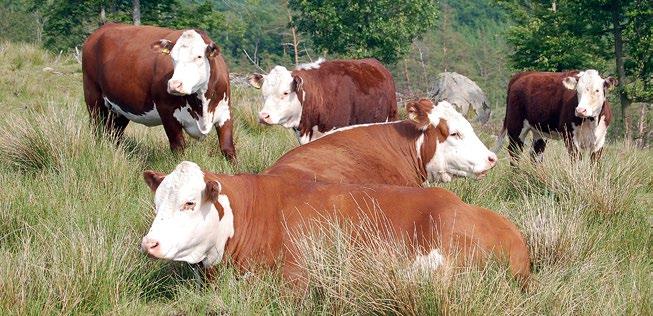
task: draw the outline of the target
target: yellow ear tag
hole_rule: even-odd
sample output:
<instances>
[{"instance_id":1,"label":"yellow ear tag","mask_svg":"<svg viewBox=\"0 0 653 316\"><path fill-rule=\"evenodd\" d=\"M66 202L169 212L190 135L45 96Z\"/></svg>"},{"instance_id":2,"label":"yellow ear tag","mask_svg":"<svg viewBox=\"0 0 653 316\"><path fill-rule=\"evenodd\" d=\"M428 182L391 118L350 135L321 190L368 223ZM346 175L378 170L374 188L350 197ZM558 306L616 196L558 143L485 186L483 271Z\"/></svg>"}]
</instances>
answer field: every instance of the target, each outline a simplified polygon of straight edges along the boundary
<instances>
[{"instance_id":1,"label":"yellow ear tag","mask_svg":"<svg viewBox=\"0 0 653 316\"><path fill-rule=\"evenodd\" d=\"M160 51L164 54L169 54L170 52L170 50L166 48L165 48Z\"/></svg>"}]
</instances>

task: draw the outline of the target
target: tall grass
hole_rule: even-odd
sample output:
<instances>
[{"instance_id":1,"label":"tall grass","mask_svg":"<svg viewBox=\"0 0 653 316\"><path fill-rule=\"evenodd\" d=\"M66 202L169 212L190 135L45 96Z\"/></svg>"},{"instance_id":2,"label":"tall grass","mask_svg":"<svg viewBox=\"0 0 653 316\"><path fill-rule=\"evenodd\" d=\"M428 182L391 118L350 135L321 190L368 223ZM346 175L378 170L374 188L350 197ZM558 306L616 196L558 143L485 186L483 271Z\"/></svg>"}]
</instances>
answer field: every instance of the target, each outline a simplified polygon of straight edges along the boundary
<instances>
[{"instance_id":1,"label":"tall grass","mask_svg":"<svg viewBox=\"0 0 653 316\"><path fill-rule=\"evenodd\" d=\"M97 139L89 127L82 97L80 67L72 58L45 53L31 46L3 43L0 52L0 104L4 110L0 123L0 314L304 314L623 314L651 314L653 236L649 219L653 216L653 151L632 149L616 140L609 140L601 165L592 167L587 161L572 163L560 143L550 142L542 165L532 165L526 157L517 168L509 168L506 158L482 181L460 180L444 185L467 201L498 211L514 221L528 241L534 270L533 281L528 291L522 291L503 266L491 261L487 266L444 269L422 277L404 277L412 259L403 248L371 238L370 246L351 244L346 235L347 229L327 222L318 237L304 236L300 255L309 275L306 294L284 283L278 271L259 272L245 278L228 266L220 266L214 282L198 286L188 265L150 260L138 252L138 244L153 217L151 194L141 180L143 169L171 170L180 160L191 160L214 172L258 172L273 163L278 157L297 144L292 132L276 127L261 127L254 117L260 100L256 90L235 87L232 94L238 162L232 166L220 155L215 134L202 142L190 141L185 154L171 154L163 129L129 125L124 142L116 146L110 139ZM62 74L43 72L49 66Z\"/></svg>"}]
</instances>

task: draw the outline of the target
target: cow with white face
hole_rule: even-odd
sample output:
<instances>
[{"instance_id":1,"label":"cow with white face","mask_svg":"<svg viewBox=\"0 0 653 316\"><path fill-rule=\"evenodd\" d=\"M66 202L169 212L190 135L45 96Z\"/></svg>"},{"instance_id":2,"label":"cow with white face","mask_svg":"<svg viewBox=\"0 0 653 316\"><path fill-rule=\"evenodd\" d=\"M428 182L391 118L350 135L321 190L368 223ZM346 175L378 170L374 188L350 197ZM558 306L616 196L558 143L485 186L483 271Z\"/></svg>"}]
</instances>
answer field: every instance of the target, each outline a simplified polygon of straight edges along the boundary
<instances>
[{"instance_id":1,"label":"cow with white face","mask_svg":"<svg viewBox=\"0 0 653 316\"><path fill-rule=\"evenodd\" d=\"M184 132L196 139L203 139L216 127L222 152L229 159L235 158L230 107L230 94L229 71L217 45L202 30L174 30L149 26L138 26L115 24L106 24L91 34L84 45L82 67L85 99L92 122L99 125L119 139L130 121L150 126L163 125L172 151L181 151L185 147Z\"/></svg>"},{"instance_id":2,"label":"cow with white face","mask_svg":"<svg viewBox=\"0 0 653 316\"><path fill-rule=\"evenodd\" d=\"M256 88L261 89L264 100L263 106L258 115L260 123L268 125L278 125L295 130L300 144L305 144L320 137L326 132L349 125L389 121L395 120L397 109L394 82L391 74L381 63L374 59L325 61L321 59L313 63L302 65L291 71L282 66L276 66L267 74L255 74L249 77L249 83Z\"/></svg>"},{"instance_id":3,"label":"cow with white face","mask_svg":"<svg viewBox=\"0 0 653 316\"><path fill-rule=\"evenodd\" d=\"M421 129L426 130L430 127L439 132L436 148L431 160L426 163L426 170L430 181L450 182L454 176L483 178L496 163L498 157L483 144L474 131L471 125L449 102L441 101L435 107L431 101L425 99L409 104L407 108L409 118L417 123Z\"/></svg>"},{"instance_id":4,"label":"cow with white face","mask_svg":"<svg viewBox=\"0 0 653 316\"><path fill-rule=\"evenodd\" d=\"M563 83L566 88L573 91L576 91L578 103L575 109L576 116L583 118L594 117L598 116L601 111L606 100L606 90L610 89L617 84L617 80L611 77L604 79L599 75L598 71L590 69L591 70L582 71L575 75L564 78Z\"/></svg>"},{"instance_id":5,"label":"cow with white face","mask_svg":"<svg viewBox=\"0 0 653 316\"><path fill-rule=\"evenodd\" d=\"M479 140L470 123L447 102L443 101L435 105L430 100L422 99L406 104L409 120L391 122L355 125L343 128L327 133L320 139L294 149L287 153L263 173L315 181L343 183L371 183L410 186L420 186L427 180L445 182L451 181L455 177L469 177L481 179L496 165L497 157Z\"/></svg>"},{"instance_id":6,"label":"cow with white face","mask_svg":"<svg viewBox=\"0 0 653 316\"><path fill-rule=\"evenodd\" d=\"M495 151L501 148L507 134L510 141L508 148L512 159L511 163L514 164L522 150L527 135L532 132L533 138L531 157L536 162L542 161L547 139L564 139L569 154L575 159L581 156L581 151L590 151L592 160L596 161L600 157L612 116L610 105L606 96L608 91L619 83L612 77L602 78L596 70L591 69L583 71L555 72L522 72L514 75L508 85L507 105L503 128L499 136Z\"/></svg>"},{"instance_id":7,"label":"cow with white face","mask_svg":"<svg viewBox=\"0 0 653 316\"><path fill-rule=\"evenodd\" d=\"M230 261L241 273L255 269L280 267L286 281L307 282L305 271L301 266L299 246L304 237L323 232L319 226L327 219L337 223L352 223L352 238L366 238L372 236L404 244L414 262L414 269L437 269L450 262L454 255L461 263L482 264L493 257L507 262L513 275L523 281L527 281L530 274L529 253L523 238L515 225L504 217L490 210L464 203L453 193L440 188L403 188L395 186L367 184L362 185L305 181L279 176L242 174L228 175L203 172L198 165L188 161L180 163L170 175L148 170L144 174L145 181L155 193L156 216L148 233L141 241L141 249L152 257L191 263L200 263L207 268L224 261ZM383 232L369 234L368 229L379 229ZM359 233L357 229L365 229L367 233Z\"/></svg>"}]
</instances>

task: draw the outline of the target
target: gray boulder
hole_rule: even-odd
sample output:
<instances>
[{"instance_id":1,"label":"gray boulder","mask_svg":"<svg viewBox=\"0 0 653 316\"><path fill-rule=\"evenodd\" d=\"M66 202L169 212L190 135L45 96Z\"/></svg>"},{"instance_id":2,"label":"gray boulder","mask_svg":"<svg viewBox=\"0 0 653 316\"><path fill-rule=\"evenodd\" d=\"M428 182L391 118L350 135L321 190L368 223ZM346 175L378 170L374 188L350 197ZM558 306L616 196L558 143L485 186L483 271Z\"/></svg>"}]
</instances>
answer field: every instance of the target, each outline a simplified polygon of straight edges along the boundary
<instances>
[{"instance_id":1,"label":"gray boulder","mask_svg":"<svg viewBox=\"0 0 653 316\"><path fill-rule=\"evenodd\" d=\"M470 79L462 75L455 72L446 72L438 74L438 79L429 93L429 97L436 102L447 101L456 107L466 117L470 117L470 109L473 109L476 114L476 121L484 124L489 120L491 112L485 93L479 88L477 84Z\"/></svg>"}]
</instances>

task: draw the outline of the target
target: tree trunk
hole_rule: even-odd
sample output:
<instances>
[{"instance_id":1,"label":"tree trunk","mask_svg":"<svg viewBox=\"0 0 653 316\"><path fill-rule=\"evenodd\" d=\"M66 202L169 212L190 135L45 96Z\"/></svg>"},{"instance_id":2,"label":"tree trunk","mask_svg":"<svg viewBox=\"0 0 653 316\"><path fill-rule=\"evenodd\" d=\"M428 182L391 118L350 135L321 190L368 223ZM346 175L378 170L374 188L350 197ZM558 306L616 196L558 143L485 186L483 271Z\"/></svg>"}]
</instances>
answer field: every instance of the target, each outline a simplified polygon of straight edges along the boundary
<instances>
[{"instance_id":1,"label":"tree trunk","mask_svg":"<svg viewBox=\"0 0 653 316\"><path fill-rule=\"evenodd\" d=\"M102 25L106 23L107 22L106 18L106 14L105 7L103 6L101 6L100 17L100 24Z\"/></svg>"},{"instance_id":2,"label":"tree trunk","mask_svg":"<svg viewBox=\"0 0 653 316\"><path fill-rule=\"evenodd\" d=\"M136 25L141 25L141 17L140 4L140 0L132 0L133 11L132 16L133 14L133 24Z\"/></svg>"},{"instance_id":3,"label":"tree trunk","mask_svg":"<svg viewBox=\"0 0 653 316\"><path fill-rule=\"evenodd\" d=\"M613 21L613 33L615 45L615 58L618 81L620 86L619 90L619 94L621 110L621 119L624 124L626 123L625 118L625 112L630 103L624 87L626 83L625 80L626 80L623 56L623 41L622 36L623 26L621 23L621 15L619 10L615 9L612 15Z\"/></svg>"},{"instance_id":4,"label":"tree trunk","mask_svg":"<svg viewBox=\"0 0 653 316\"><path fill-rule=\"evenodd\" d=\"M299 40L297 35L296 28L293 24L292 16L290 10L287 10L287 13L290 27L293 39L292 45L294 49L294 58L295 66L299 66L299 50L298 46L299 44Z\"/></svg>"}]
</instances>

